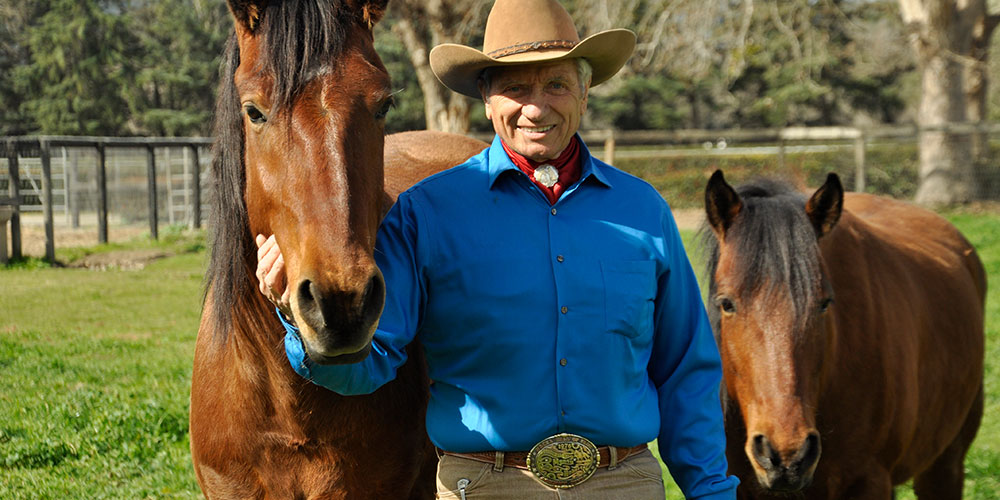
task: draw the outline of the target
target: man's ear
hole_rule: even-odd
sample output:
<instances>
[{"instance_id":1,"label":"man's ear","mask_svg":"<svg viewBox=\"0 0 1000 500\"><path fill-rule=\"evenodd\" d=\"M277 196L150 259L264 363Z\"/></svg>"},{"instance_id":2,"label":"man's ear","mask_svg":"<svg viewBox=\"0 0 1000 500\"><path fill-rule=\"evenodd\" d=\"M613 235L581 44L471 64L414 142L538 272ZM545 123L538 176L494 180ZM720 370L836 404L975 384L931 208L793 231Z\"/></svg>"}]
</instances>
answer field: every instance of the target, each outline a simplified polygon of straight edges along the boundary
<instances>
[{"instance_id":1,"label":"man's ear","mask_svg":"<svg viewBox=\"0 0 1000 500\"><path fill-rule=\"evenodd\" d=\"M487 119L492 120L492 116L491 102L485 80L482 78L477 79L477 85L479 92L482 97L484 103L485 115Z\"/></svg>"}]
</instances>

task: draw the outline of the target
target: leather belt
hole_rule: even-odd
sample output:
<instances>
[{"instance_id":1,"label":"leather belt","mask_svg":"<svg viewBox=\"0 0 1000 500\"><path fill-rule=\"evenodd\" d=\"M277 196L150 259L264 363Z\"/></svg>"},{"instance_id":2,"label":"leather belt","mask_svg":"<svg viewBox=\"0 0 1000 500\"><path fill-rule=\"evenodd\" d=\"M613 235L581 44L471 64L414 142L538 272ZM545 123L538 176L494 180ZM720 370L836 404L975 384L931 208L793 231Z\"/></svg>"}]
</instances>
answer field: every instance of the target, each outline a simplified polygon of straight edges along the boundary
<instances>
[{"instance_id":1,"label":"leather belt","mask_svg":"<svg viewBox=\"0 0 1000 500\"><path fill-rule=\"evenodd\" d=\"M520 451L512 452L498 452L494 451L484 452L459 453L440 450L441 454L453 456L491 464L496 464L498 460L498 455L502 455L502 463L504 467L512 467L527 470L531 470L527 464L527 459L529 452ZM615 448L616 454L616 462L620 463L628 458L641 452L647 448L647 444L642 444L631 448L603 446L597 447L599 458L597 468L607 468L611 462L611 448Z\"/></svg>"}]
</instances>

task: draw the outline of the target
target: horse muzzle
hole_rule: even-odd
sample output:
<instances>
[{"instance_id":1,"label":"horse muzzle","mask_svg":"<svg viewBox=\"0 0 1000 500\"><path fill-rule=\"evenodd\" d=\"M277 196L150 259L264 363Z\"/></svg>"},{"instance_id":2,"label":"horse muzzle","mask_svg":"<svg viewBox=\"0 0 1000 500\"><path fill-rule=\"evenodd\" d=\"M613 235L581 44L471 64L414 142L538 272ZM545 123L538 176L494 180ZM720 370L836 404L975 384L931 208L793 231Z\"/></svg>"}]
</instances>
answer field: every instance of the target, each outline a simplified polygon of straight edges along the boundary
<instances>
[{"instance_id":1,"label":"horse muzzle","mask_svg":"<svg viewBox=\"0 0 1000 500\"><path fill-rule=\"evenodd\" d=\"M748 450L759 482L762 486L772 491L785 493L798 492L810 485L821 453L820 435L815 431L811 431L798 449L785 452L780 452L776 450L769 439L762 434L758 434L753 437Z\"/></svg>"},{"instance_id":2,"label":"horse muzzle","mask_svg":"<svg viewBox=\"0 0 1000 500\"><path fill-rule=\"evenodd\" d=\"M362 361L370 353L372 339L385 302L385 285L381 274L377 269L359 288L326 287L311 279L301 279L295 287L291 302L306 352L312 361L318 364L348 364Z\"/></svg>"}]
</instances>

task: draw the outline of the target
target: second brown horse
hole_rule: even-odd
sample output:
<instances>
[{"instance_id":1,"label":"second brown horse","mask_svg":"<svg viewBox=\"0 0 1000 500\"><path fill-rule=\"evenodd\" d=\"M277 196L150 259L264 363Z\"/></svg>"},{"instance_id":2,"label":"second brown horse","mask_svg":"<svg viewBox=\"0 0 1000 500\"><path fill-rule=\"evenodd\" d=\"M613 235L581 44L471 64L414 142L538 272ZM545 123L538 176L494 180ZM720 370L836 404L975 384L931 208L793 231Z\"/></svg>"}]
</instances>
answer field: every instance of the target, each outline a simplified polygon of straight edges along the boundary
<instances>
[{"instance_id":1,"label":"second brown horse","mask_svg":"<svg viewBox=\"0 0 1000 500\"><path fill-rule=\"evenodd\" d=\"M724 369L728 449L731 471L741 478L740 498L765 499L794 496L812 499L891 499L894 486L914 477L914 491L920 499L957 500L962 497L964 457L978 429L983 409L984 307L986 284L984 269L973 247L950 223L935 214L909 204L864 194L845 194L836 174L810 196L777 182L760 181L732 189L718 171L710 179L706 192L710 281L709 310L716 332Z\"/></svg>"}]
</instances>

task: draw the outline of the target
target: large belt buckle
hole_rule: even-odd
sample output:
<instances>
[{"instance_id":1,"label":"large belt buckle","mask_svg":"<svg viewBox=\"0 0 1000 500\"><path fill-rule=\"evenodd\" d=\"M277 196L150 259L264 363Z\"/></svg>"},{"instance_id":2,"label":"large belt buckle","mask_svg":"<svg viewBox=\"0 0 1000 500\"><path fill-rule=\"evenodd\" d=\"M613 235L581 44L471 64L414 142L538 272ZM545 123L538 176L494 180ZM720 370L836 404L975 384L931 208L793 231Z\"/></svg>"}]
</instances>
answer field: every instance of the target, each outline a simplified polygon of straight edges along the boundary
<instances>
[{"instance_id":1,"label":"large belt buckle","mask_svg":"<svg viewBox=\"0 0 1000 500\"><path fill-rule=\"evenodd\" d=\"M597 447L590 441L582 436L567 433L563 433L546 438L535 445L529 452L526 460L529 469L542 483L555 488L570 488L583 482L592 476L598 467L599 455Z\"/></svg>"}]
</instances>

